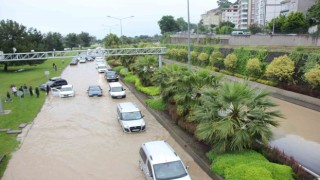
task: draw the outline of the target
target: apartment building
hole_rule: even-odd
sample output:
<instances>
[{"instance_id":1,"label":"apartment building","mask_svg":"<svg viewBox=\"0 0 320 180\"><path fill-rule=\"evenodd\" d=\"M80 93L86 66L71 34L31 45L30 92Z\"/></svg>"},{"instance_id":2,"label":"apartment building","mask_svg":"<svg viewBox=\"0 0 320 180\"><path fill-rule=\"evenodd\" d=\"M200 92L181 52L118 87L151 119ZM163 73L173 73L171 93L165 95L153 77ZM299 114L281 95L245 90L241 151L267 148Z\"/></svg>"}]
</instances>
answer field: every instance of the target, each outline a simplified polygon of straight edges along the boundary
<instances>
[{"instance_id":1,"label":"apartment building","mask_svg":"<svg viewBox=\"0 0 320 180\"><path fill-rule=\"evenodd\" d=\"M223 9L221 15L222 17L221 18L222 22L226 22L227 21L231 22L236 25L236 27L240 26L238 24L239 18L239 14L238 9L239 11L238 4L233 4L235 5L232 5L228 8Z\"/></svg>"},{"instance_id":2,"label":"apartment building","mask_svg":"<svg viewBox=\"0 0 320 180\"><path fill-rule=\"evenodd\" d=\"M219 9L213 9L209 11L204 14L201 15L201 18L203 22L203 25L208 26L215 25L219 25L221 21L221 10Z\"/></svg>"},{"instance_id":3,"label":"apartment building","mask_svg":"<svg viewBox=\"0 0 320 180\"><path fill-rule=\"evenodd\" d=\"M262 26L264 26L274 18L278 17L280 15L281 9L281 1L284 1L282 0L254 0L254 10L255 14L254 18L253 23Z\"/></svg>"}]
</instances>

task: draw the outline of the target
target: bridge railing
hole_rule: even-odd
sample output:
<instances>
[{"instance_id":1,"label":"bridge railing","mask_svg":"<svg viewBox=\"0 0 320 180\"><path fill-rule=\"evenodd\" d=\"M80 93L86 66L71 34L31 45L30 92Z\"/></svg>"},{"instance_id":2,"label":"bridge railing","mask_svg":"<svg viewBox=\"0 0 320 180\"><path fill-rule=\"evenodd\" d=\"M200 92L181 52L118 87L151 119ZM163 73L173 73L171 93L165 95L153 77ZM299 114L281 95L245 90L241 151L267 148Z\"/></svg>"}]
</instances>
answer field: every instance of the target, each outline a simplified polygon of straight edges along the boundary
<instances>
[{"instance_id":1,"label":"bridge railing","mask_svg":"<svg viewBox=\"0 0 320 180\"><path fill-rule=\"evenodd\" d=\"M101 56L103 55L108 56L112 56L139 55L162 55L166 53L166 47L151 47L149 48L126 48L110 49L106 49L100 48L102 49L85 50L63 51L57 51L39 52L17 53L11 53L1 54L0 58L0 62L11 61L33 60L42 60L56 58L65 58L74 57L82 54L89 55Z\"/></svg>"}]
</instances>

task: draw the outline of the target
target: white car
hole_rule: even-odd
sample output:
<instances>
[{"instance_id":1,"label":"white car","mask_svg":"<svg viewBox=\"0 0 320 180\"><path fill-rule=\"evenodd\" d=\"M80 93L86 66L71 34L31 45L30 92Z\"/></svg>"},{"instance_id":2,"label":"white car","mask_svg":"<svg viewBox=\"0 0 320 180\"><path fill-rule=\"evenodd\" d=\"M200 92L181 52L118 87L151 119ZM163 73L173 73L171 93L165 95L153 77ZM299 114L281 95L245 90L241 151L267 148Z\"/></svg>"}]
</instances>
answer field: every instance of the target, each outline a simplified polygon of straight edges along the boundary
<instances>
[{"instance_id":1,"label":"white car","mask_svg":"<svg viewBox=\"0 0 320 180\"><path fill-rule=\"evenodd\" d=\"M79 62L82 63L86 63L86 59L84 58L80 58Z\"/></svg>"},{"instance_id":2,"label":"white car","mask_svg":"<svg viewBox=\"0 0 320 180\"><path fill-rule=\"evenodd\" d=\"M62 98L65 97L73 97L75 95L75 91L73 90L73 86L71 85L64 85L59 89L55 88L51 88L52 95L54 96L58 96Z\"/></svg>"},{"instance_id":3,"label":"white car","mask_svg":"<svg viewBox=\"0 0 320 180\"><path fill-rule=\"evenodd\" d=\"M103 63L99 64L98 63L96 69L97 69L99 73L103 73L107 71L107 66Z\"/></svg>"}]
</instances>

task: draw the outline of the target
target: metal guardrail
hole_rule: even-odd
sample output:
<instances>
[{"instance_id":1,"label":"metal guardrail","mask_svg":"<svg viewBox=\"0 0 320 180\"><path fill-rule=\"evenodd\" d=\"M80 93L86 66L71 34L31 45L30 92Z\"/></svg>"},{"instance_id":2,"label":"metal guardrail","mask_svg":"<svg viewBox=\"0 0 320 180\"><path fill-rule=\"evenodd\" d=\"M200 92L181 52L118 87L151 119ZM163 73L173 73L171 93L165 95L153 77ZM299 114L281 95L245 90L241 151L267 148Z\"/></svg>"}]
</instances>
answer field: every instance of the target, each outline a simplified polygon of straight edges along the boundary
<instances>
[{"instance_id":1,"label":"metal guardrail","mask_svg":"<svg viewBox=\"0 0 320 180\"><path fill-rule=\"evenodd\" d=\"M112 56L139 55L161 55L166 53L166 47L153 47L149 48L125 48L109 49L105 49L101 48L101 49L86 50L64 51L57 51L39 52L17 53L13 53L1 54L0 58L0 62L18 61L31 60L42 60L56 58L68 58L77 56L81 54L86 53L86 55L98 55Z\"/></svg>"}]
</instances>

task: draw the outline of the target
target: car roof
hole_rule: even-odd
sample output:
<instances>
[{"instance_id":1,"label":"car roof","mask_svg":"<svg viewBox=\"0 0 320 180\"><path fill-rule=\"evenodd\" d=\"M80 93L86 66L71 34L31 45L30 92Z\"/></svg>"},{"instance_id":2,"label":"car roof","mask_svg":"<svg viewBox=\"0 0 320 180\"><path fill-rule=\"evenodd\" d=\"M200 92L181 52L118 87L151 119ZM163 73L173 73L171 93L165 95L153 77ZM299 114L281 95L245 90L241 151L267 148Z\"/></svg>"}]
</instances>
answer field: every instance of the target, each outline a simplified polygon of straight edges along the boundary
<instances>
[{"instance_id":1,"label":"car roof","mask_svg":"<svg viewBox=\"0 0 320 180\"><path fill-rule=\"evenodd\" d=\"M61 88L65 88L72 87L70 88L74 87L70 84L66 85L62 85Z\"/></svg>"},{"instance_id":2,"label":"car roof","mask_svg":"<svg viewBox=\"0 0 320 180\"><path fill-rule=\"evenodd\" d=\"M153 164L157 164L162 163L176 161L181 160L174 150L172 148L167 142L163 141L153 141L145 143L141 146L144 146L147 152L147 155L151 160Z\"/></svg>"},{"instance_id":3,"label":"car roof","mask_svg":"<svg viewBox=\"0 0 320 180\"><path fill-rule=\"evenodd\" d=\"M131 112L140 111L134 103L130 102L125 102L123 103L119 103L118 106L121 110L121 112Z\"/></svg>"},{"instance_id":4,"label":"car roof","mask_svg":"<svg viewBox=\"0 0 320 180\"><path fill-rule=\"evenodd\" d=\"M110 82L109 85L111 87L122 87L122 84L118 82Z\"/></svg>"},{"instance_id":5,"label":"car roof","mask_svg":"<svg viewBox=\"0 0 320 180\"><path fill-rule=\"evenodd\" d=\"M100 85L90 85L89 88L97 87L101 88Z\"/></svg>"}]
</instances>

